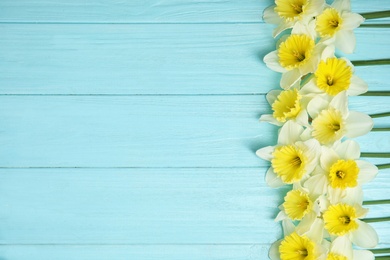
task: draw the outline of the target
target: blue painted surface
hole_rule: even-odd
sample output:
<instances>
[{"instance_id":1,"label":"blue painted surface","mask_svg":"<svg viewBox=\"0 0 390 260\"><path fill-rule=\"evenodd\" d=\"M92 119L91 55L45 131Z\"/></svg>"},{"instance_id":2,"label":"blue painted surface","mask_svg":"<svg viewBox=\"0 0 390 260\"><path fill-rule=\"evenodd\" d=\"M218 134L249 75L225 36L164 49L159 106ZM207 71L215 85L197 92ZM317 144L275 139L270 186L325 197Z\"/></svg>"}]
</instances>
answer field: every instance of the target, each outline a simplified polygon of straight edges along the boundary
<instances>
[{"instance_id":1,"label":"blue painted surface","mask_svg":"<svg viewBox=\"0 0 390 260\"><path fill-rule=\"evenodd\" d=\"M275 190L266 186L263 178L267 165L253 154L257 148L275 143L276 128L257 122L260 114L270 111L263 95L278 85L279 76L265 67L261 60L263 55L273 49L272 28L260 21L262 10L272 2L259 0L232 1L136 0L132 1L112 0L32 0L1 0L0 8L0 259L138 259L266 259L269 245L281 235L279 224L272 221L286 189ZM389 29L359 28L356 53L347 57L353 60L390 57ZM356 74L369 83L370 90L388 90L388 66L357 67ZM371 114L390 111L389 97L353 97L350 108ZM383 170L375 180L364 187L365 199L387 199L390 186L390 170ZM374 132L358 139L364 152L389 152L390 138L387 132ZM390 9L389 0L364 1L353 1L354 11L361 12ZM375 223L380 239L380 247L390 247L390 223ZM371 206L368 217L390 216L390 206ZM389 127L389 119L375 119L375 127ZM368 159L376 163L385 163L386 160Z\"/></svg>"}]
</instances>

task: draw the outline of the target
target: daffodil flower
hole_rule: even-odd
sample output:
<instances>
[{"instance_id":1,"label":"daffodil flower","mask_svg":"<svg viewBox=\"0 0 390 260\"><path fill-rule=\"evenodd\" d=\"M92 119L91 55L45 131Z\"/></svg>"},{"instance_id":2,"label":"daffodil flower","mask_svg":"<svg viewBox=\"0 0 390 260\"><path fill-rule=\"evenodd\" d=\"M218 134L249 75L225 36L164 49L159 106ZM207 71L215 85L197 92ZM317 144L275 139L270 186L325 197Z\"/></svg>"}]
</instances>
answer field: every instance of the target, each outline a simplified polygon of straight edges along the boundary
<instances>
[{"instance_id":1,"label":"daffodil flower","mask_svg":"<svg viewBox=\"0 0 390 260\"><path fill-rule=\"evenodd\" d=\"M332 96L336 95L343 91L346 91L348 96L356 96L367 92L368 88L367 83L360 78L353 74L354 70L353 66L351 62L343 58L330 57L323 60L321 60L315 73L313 78L304 85L301 90L302 94L313 96L317 95L326 94Z\"/></svg>"},{"instance_id":2,"label":"daffodil flower","mask_svg":"<svg viewBox=\"0 0 390 260\"><path fill-rule=\"evenodd\" d=\"M348 236L341 236L335 238L330 245L329 252L328 252L326 260L374 260L375 258L373 253L367 250L353 250L352 244Z\"/></svg>"},{"instance_id":3,"label":"daffodil flower","mask_svg":"<svg viewBox=\"0 0 390 260\"><path fill-rule=\"evenodd\" d=\"M270 6L264 10L263 20L267 23L278 25L274 30L273 35L275 37L285 30L289 28L293 28L298 26L302 27L308 27L310 23L315 24L313 18L322 12L325 4L325 0L276 0L274 5ZM312 31L316 32L314 31L314 25Z\"/></svg>"},{"instance_id":4,"label":"daffodil flower","mask_svg":"<svg viewBox=\"0 0 390 260\"><path fill-rule=\"evenodd\" d=\"M305 34L292 34L279 44L278 49L269 53L263 58L266 66L275 71L283 74L279 85L284 89L288 89L294 85L298 84L300 81L302 76L304 76L315 71L321 57L321 55L325 48L325 45L321 44L316 45L313 39L309 36Z\"/></svg>"},{"instance_id":5,"label":"daffodil flower","mask_svg":"<svg viewBox=\"0 0 390 260\"><path fill-rule=\"evenodd\" d=\"M320 167L316 168L313 174L303 185L314 195L327 194L329 201L334 204L338 202L346 202L351 204L362 203L363 195L361 185L370 181L378 174L378 168L374 165L368 162L359 159L360 157L360 148L357 142L351 140L347 140L342 143L338 142L331 148L324 146L322 148L320 159Z\"/></svg>"},{"instance_id":6,"label":"daffodil flower","mask_svg":"<svg viewBox=\"0 0 390 260\"><path fill-rule=\"evenodd\" d=\"M270 187L278 187L286 184L290 184L301 181L306 176L311 173L317 164L320 151L320 145L317 140L313 139L305 141L301 141L300 136L304 130L302 126L292 121L289 121L281 127L278 139L278 144L275 146L269 146L259 149L256 153L259 157L265 160L271 161L271 166L266 174L266 181Z\"/></svg>"},{"instance_id":7,"label":"daffodil flower","mask_svg":"<svg viewBox=\"0 0 390 260\"><path fill-rule=\"evenodd\" d=\"M298 234L295 229L295 226L289 221L283 221L283 229L285 238L277 241L272 244L269 252L269 256L271 260L289 260L293 259L300 260L325 260L326 256L326 249L322 245L323 240L322 236L317 236L313 233L302 234Z\"/></svg>"},{"instance_id":8,"label":"daffodil flower","mask_svg":"<svg viewBox=\"0 0 390 260\"><path fill-rule=\"evenodd\" d=\"M264 121L276 125L280 126L289 120L293 120L299 124L304 126L308 125L308 115L306 111L306 107L308 102L308 98L303 97L296 88L294 88L287 90L273 90L269 92L266 96L267 101L271 106L274 114L265 114L260 117L260 121Z\"/></svg>"},{"instance_id":9,"label":"daffodil flower","mask_svg":"<svg viewBox=\"0 0 390 260\"><path fill-rule=\"evenodd\" d=\"M346 91L343 91L338 94L330 101L322 97L317 96L310 101L307 107L307 111L312 119L311 129L311 135L322 144L326 145L330 145L344 137L353 138L366 134L371 131L373 124L372 119L367 115L363 113L348 110L348 103Z\"/></svg>"},{"instance_id":10,"label":"daffodil flower","mask_svg":"<svg viewBox=\"0 0 390 260\"><path fill-rule=\"evenodd\" d=\"M325 229L333 236L348 236L351 242L360 247L368 248L372 248L376 246L378 242L378 236L375 230L368 224L364 222L359 219L365 216L368 210L361 207L359 204L351 205L344 203L339 203L334 205L330 205L327 210L323 213L323 217L325 225Z\"/></svg>"},{"instance_id":11,"label":"daffodil flower","mask_svg":"<svg viewBox=\"0 0 390 260\"><path fill-rule=\"evenodd\" d=\"M322 39L321 41L327 44L333 44L339 49L345 53L351 53L355 50L356 41L353 29L359 27L361 23L363 23L365 19L360 15L356 13L351 13L351 9L350 0L335 0L330 7L326 8L316 19L316 30Z\"/></svg>"}]
</instances>

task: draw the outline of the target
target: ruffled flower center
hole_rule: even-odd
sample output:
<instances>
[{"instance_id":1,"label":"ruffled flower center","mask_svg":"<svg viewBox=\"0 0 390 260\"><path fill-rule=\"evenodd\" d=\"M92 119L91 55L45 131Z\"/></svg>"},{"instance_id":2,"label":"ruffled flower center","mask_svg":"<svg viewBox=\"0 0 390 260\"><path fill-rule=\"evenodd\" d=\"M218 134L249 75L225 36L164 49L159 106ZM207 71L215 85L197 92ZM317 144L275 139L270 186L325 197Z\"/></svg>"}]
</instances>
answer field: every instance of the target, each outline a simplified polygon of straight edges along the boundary
<instances>
[{"instance_id":1,"label":"ruffled flower center","mask_svg":"<svg viewBox=\"0 0 390 260\"><path fill-rule=\"evenodd\" d=\"M308 195L308 194L303 192L299 190L293 190L289 192L288 192L286 196L284 198L285 202L283 204L284 209L289 218L293 220L301 220L312 208L313 204Z\"/></svg>"},{"instance_id":2,"label":"ruffled flower center","mask_svg":"<svg viewBox=\"0 0 390 260\"><path fill-rule=\"evenodd\" d=\"M327 256L327 259L325 260L347 260L349 259L345 256L333 253L329 253Z\"/></svg>"},{"instance_id":3,"label":"ruffled flower center","mask_svg":"<svg viewBox=\"0 0 390 260\"><path fill-rule=\"evenodd\" d=\"M303 151L299 148L293 145L285 145L287 146L282 146L275 149L271 163L275 173L279 176L284 183L292 183L300 180L304 176L307 163L308 160Z\"/></svg>"},{"instance_id":4,"label":"ruffled flower center","mask_svg":"<svg viewBox=\"0 0 390 260\"><path fill-rule=\"evenodd\" d=\"M330 168L329 176L329 182L331 187L333 188L337 188L344 189L348 187L356 187L358 183L357 180L359 172L359 169L356 162L353 160L339 160L333 164Z\"/></svg>"},{"instance_id":5,"label":"ruffled flower center","mask_svg":"<svg viewBox=\"0 0 390 260\"><path fill-rule=\"evenodd\" d=\"M300 19L303 13L304 13L309 0L276 0L275 2L276 6L274 10L280 17L286 19L284 20L290 21Z\"/></svg>"},{"instance_id":6,"label":"ruffled flower center","mask_svg":"<svg viewBox=\"0 0 390 260\"><path fill-rule=\"evenodd\" d=\"M272 104L273 116L277 121L282 122L286 122L286 120L293 119L297 117L297 116L301 111L301 106L300 102L301 98L302 98L297 89L293 89L295 90L290 90L282 91L278 96L275 102Z\"/></svg>"},{"instance_id":7,"label":"ruffled flower center","mask_svg":"<svg viewBox=\"0 0 390 260\"><path fill-rule=\"evenodd\" d=\"M320 34L321 37L332 37L340 29L343 22L343 21L340 14L336 9L332 8L327 8L323 13L317 17L316 27L316 31Z\"/></svg>"},{"instance_id":8,"label":"ruffled flower center","mask_svg":"<svg viewBox=\"0 0 390 260\"><path fill-rule=\"evenodd\" d=\"M331 235L341 236L349 232L357 229L358 225L356 221L356 211L354 207L343 203L338 203L340 204L333 205L328 208L323 215L323 218L325 223L325 227Z\"/></svg>"},{"instance_id":9,"label":"ruffled flower center","mask_svg":"<svg viewBox=\"0 0 390 260\"><path fill-rule=\"evenodd\" d=\"M310 36L304 35L291 35L283 42L279 46L278 52L279 62L281 66L288 70L294 69L299 67L305 64L312 55L315 45L314 40L309 37Z\"/></svg>"},{"instance_id":10,"label":"ruffled flower center","mask_svg":"<svg viewBox=\"0 0 390 260\"><path fill-rule=\"evenodd\" d=\"M352 73L352 67L348 66L346 61L342 59L333 58L329 58L325 61L321 61L318 66L317 70L315 74L317 86L328 94L334 96L343 91L348 89L350 85L351 81Z\"/></svg>"},{"instance_id":11,"label":"ruffled flower center","mask_svg":"<svg viewBox=\"0 0 390 260\"><path fill-rule=\"evenodd\" d=\"M280 258L282 260L315 260L315 243L305 236L300 236L295 232L287 236L286 236L279 246Z\"/></svg>"},{"instance_id":12,"label":"ruffled flower center","mask_svg":"<svg viewBox=\"0 0 390 260\"><path fill-rule=\"evenodd\" d=\"M313 129L312 136L316 139L321 143L326 144L332 143L342 138L344 134L345 130L345 123L343 119L342 115L340 111L331 107L329 109L323 110L320 113L312 122Z\"/></svg>"}]
</instances>

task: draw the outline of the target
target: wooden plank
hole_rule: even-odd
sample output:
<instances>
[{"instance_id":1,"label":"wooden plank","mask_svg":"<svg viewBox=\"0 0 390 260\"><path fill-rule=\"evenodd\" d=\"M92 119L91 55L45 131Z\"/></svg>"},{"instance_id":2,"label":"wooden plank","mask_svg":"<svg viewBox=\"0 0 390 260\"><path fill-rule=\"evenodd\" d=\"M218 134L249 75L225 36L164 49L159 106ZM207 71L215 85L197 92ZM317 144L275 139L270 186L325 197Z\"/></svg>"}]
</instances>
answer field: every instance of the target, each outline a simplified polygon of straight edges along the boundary
<instances>
[{"instance_id":1,"label":"wooden plank","mask_svg":"<svg viewBox=\"0 0 390 260\"><path fill-rule=\"evenodd\" d=\"M191 0L166 0L162 1L154 0L133 0L129 1L115 0L69 0L65 1L59 0L36 0L32 1L26 0L2 0L0 3L0 22L96 22L129 22L133 23L148 22L160 23L163 22L260 22L263 10L274 2L270 0L247 0L241 1L227 0L207 0L203 1ZM390 9L390 3L386 0L377 0L367 1L361 0L352 2L353 12L366 12L386 10Z\"/></svg>"},{"instance_id":2,"label":"wooden plank","mask_svg":"<svg viewBox=\"0 0 390 260\"><path fill-rule=\"evenodd\" d=\"M280 223L272 221L278 211L278 206L289 187L273 189L266 185L264 179L266 167L251 169L219 169L215 168L201 169L190 168L184 169L63 169L0 169L0 216L1 244L37 245L42 244L88 245L127 244L147 245L160 244L168 245L173 244L184 245L201 244L256 244L267 245L281 237ZM374 181L364 186L366 197L380 199L389 192L390 170L382 171ZM390 222L374 223L382 242L390 241ZM390 207L386 206L376 212L374 206L368 216L389 216Z\"/></svg>"},{"instance_id":3,"label":"wooden plank","mask_svg":"<svg viewBox=\"0 0 390 260\"><path fill-rule=\"evenodd\" d=\"M197 260L201 259L214 260L230 259L241 260L246 260L267 259L269 245L247 244L249 245L216 245L211 245L104 245L86 246L82 245L66 246L59 245L41 246L34 245L28 246L0 246L0 255L5 258L1 259L25 260L27 255L29 260L68 260L72 259L95 260L120 259L155 260L155 259L168 260Z\"/></svg>"},{"instance_id":4,"label":"wooden plank","mask_svg":"<svg viewBox=\"0 0 390 260\"><path fill-rule=\"evenodd\" d=\"M255 156L255 151L261 147L276 144L277 127L257 121L261 114L271 112L264 96L247 96L72 96L0 96L2 107L0 111L1 132L0 139L0 167L255 167L268 164ZM350 104L351 109L370 113L389 112L389 97L352 97ZM386 132L374 132L358 139L364 152L388 152L390 139ZM376 120L378 126L388 126L388 119Z\"/></svg>"},{"instance_id":5,"label":"wooden plank","mask_svg":"<svg viewBox=\"0 0 390 260\"><path fill-rule=\"evenodd\" d=\"M0 28L0 71L0 94L221 94L240 94L265 93L279 85L280 74L269 70L262 61L265 54L273 50L275 43L271 36L271 27L264 24L177 24L152 25L148 24L128 25L98 25L52 24L48 25L16 24L2 24ZM362 28L357 31L357 46L356 53L347 57L355 60L364 59L376 59L390 57L390 30ZM370 90L388 90L387 74L390 66L357 68L356 74L366 80L370 86Z\"/></svg>"}]
</instances>

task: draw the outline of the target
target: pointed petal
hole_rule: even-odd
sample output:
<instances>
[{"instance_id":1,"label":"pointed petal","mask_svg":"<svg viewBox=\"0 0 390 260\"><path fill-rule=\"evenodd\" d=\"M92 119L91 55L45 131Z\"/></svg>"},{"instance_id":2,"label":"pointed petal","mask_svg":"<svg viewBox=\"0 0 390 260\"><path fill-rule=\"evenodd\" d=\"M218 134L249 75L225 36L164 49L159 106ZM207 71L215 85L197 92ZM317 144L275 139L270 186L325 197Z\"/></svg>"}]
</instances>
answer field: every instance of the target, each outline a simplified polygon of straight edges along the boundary
<instances>
[{"instance_id":1,"label":"pointed petal","mask_svg":"<svg viewBox=\"0 0 390 260\"><path fill-rule=\"evenodd\" d=\"M354 13L346 12L342 14L342 18L343 22L341 30L352 30L360 26L360 24L364 22L365 20L360 14Z\"/></svg>"},{"instance_id":2,"label":"pointed petal","mask_svg":"<svg viewBox=\"0 0 390 260\"><path fill-rule=\"evenodd\" d=\"M281 90L271 90L271 91L267 93L266 98L269 104L272 106L272 105L275 101L275 99L276 101L278 96L281 92Z\"/></svg>"},{"instance_id":3,"label":"pointed petal","mask_svg":"<svg viewBox=\"0 0 390 260\"><path fill-rule=\"evenodd\" d=\"M335 0L332 4L331 6L341 12L347 11L349 12L351 11L351 7L350 0Z\"/></svg>"},{"instance_id":4,"label":"pointed petal","mask_svg":"<svg viewBox=\"0 0 390 260\"><path fill-rule=\"evenodd\" d=\"M296 227L295 226L291 220L290 219L286 219L282 221L282 225L284 236L287 236L294 232Z\"/></svg>"},{"instance_id":5,"label":"pointed petal","mask_svg":"<svg viewBox=\"0 0 390 260\"><path fill-rule=\"evenodd\" d=\"M278 144L285 145L291 144L294 143L300 139L300 136L304 130L304 128L300 125L293 121L287 121L280 130L278 137Z\"/></svg>"},{"instance_id":6,"label":"pointed petal","mask_svg":"<svg viewBox=\"0 0 390 260\"><path fill-rule=\"evenodd\" d=\"M274 146L266 146L268 147L264 147L256 151L256 155L261 158L268 161L271 161L273 157L272 154L274 152L275 148Z\"/></svg>"},{"instance_id":7,"label":"pointed petal","mask_svg":"<svg viewBox=\"0 0 390 260\"><path fill-rule=\"evenodd\" d=\"M341 236L336 238L332 243L331 246L330 251L337 254L346 256L348 258L346 259L351 259L353 254L352 248L352 244L349 238L345 235L346 236Z\"/></svg>"},{"instance_id":8,"label":"pointed petal","mask_svg":"<svg viewBox=\"0 0 390 260\"><path fill-rule=\"evenodd\" d=\"M265 23L274 24L279 24L282 20L279 16L274 10L274 8L277 6L275 5L271 5L264 10L263 15L263 20Z\"/></svg>"},{"instance_id":9,"label":"pointed petal","mask_svg":"<svg viewBox=\"0 0 390 260\"><path fill-rule=\"evenodd\" d=\"M269 252L269 258L272 260L280 260L280 256L279 249L281 242L281 240L279 240L275 242L271 245Z\"/></svg>"},{"instance_id":10,"label":"pointed petal","mask_svg":"<svg viewBox=\"0 0 390 260\"><path fill-rule=\"evenodd\" d=\"M352 260L375 260L375 256L374 255L371 251L367 250L353 250L353 255Z\"/></svg>"},{"instance_id":11,"label":"pointed petal","mask_svg":"<svg viewBox=\"0 0 390 260\"><path fill-rule=\"evenodd\" d=\"M348 204L353 205L358 204L356 205L361 205L363 201L363 194L362 187L359 185L353 188L349 188L345 189L345 194L343 198L340 198L340 202L341 201Z\"/></svg>"},{"instance_id":12,"label":"pointed petal","mask_svg":"<svg viewBox=\"0 0 390 260\"><path fill-rule=\"evenodd\" d=\"M335 152L337 153L340 158L346 159L350 159L355 160L360 158L360 147L358 143L356 141L352 140L347 140L345 141L340 143L334 147Z\"/></svg>"},{"instance_id":13,"label":"pointed petal","mask_svg":"<svg viewBox=\"0 0 390 260\"><path fill-rule=\"evenodd\" d=\"M316 79L314 78L313 78L309 81L301 88L300 93L304 95L313 94L320 94L324 92L322 90L317 87L316 83Z\"/></svg>"},{"instance_id":14,"label":"pointed petal","mask_svg":"<svg viewBox=\"0 0 390 260\"><path fill-rule=\"evenodd\" d=\"M344 115L348 114L348 100L346 91L342 91L334 97L330 103L330 107L331 106L338 110Z\"/></svg>"},{"instance_id":15,"label":"pointed petal","mask_svg":"<svg viewBox=\"0 0 390 260\"><path fill-rule=\"evenodd\" d=\"M327 172L331 171L330 170L330 168L336 161L340 159L340 158L336 152L333 149L323 146L321 149L320 164L322 168L323 169Z\"/></svg>"},{"instance_id":16,"label":"pointed petal","mask_svg":"<svg viewBox=\"0 0 390 260\"><path fill-rule=\"evenodd\" d=\"M265 56L263 60L267 67L274 71L282 73L286 71L280 64L279 62L279 58L277 54L277 51L272 51Z\"/></svg>"},{"instance_id":17,"label":"pointed petal","mask_svg":"<svg viewBox=\"0 0 390 260\"><path fill-rule=\"evenodd\" d=\"M318 196L325 193L326 192L327 184L328 184L326 176L323 174L317 174L312 176L304 183L304 185L307 189L308 188L310 193L314 195L312 196Z\"/></svg>"},{"instance_id":18,"label":"pointed petal","mask_svg":"<svg viewBox=\"0 0 390 260\"><path fill-rule=\"evenodd\" d=\"M370 116L366 115L366 114L354 111L350 111L348 118L346 120L346 136L350 138L353 138L364 135L371 131L373 127L373 121Z\"/></svg>"},{"instance_id":19,"label":"pointed petal","mask_svg":"<svg viewBox=\"0 0 390 260\"><path fill-rule=\"evenodd\" d=\"M358 179L361 184L369 182L375 178L378 173L378 167L366 161L359 160L357 161L356 161L359 168L359 172Z\"/></svg>"},{"instance_id":20,"label":"pointed petal","mask_svg":"<svg viewBox=\"0 0 390 260\"><path fill-rule=\"evenodd\" d=\"M350 54L354 52L356 44L356 40L354 32L351 30L341 30L336 33L335 44L336 48L340 49L343 52L347 54Z\"/></svg>"},{"instance_id":21,"label":"pointed petal","mask_svg":"<svg viewBox=\"0 0 390 260\"><path fill-rule=\"evenodd\" d=\"M308 103L307 110L311 118L316 118L321 111L327 108L329 104L326 100L318 96L314 98Z\"/></svg>"},{"instance_id":22,"label":"pointed petal","mask_svg":"<svg viewBox=\"0 0 390 260\"><path fill-rule=\"evenodd\" d=\"M368 84L363 80L355 75L352 75L351 82L349 89L347 91L349 96L355 96L360 95L368 91Z\"/></svg>"},{"instance_id":23,"label":"pointed petal","mask_svg":"<svg viewBox=\"0 0 390 260\"><path fill-rule=\"evenodd\" d=\"M368 224L362 221L358 220L356 220L359 226L356 230L352 231L351 236L351 241L355 244L360 247L367 248L374 248L378 243L378 236L375 230Z\"/></svg>"},{"instance_id":24,"label":"pointed petal","mask_svg":"<svg viewBox=\"0 0 390 260\"><path fill-rule=\"evenodd\" d=\"M299 70L300 69L293 69L291 70L286 72L282 74L282 77L280 83L281 88L286 89L288 89L297 82L300 81L302 75L301 74Z\"/></svg>"},{"instance_id":25,"label":"pointed petal","mask_svg":"<svg viewBox=\"0 0 390 260\"><path fill-rule=\"evenodd\" d=\"M280 187L284 185L285 185L282 181L276 174L273 170L272 167L270 167L267 172L266 175L266 182L270 187L275 188Z\"/></svg>"},{"instance_id":26,"label":"pointed petal","mask_svg":"<svg viewBox=\"0 0 390 260\"><path fill-rule=\"evenodd\" d=\"M261 115L260 120L260 121L265 122L266 122L279 126L283 125L284 124L276 120L273 116L274 115L268 114L263 114L265 115Z\"/></svg>"}]
</instances>

